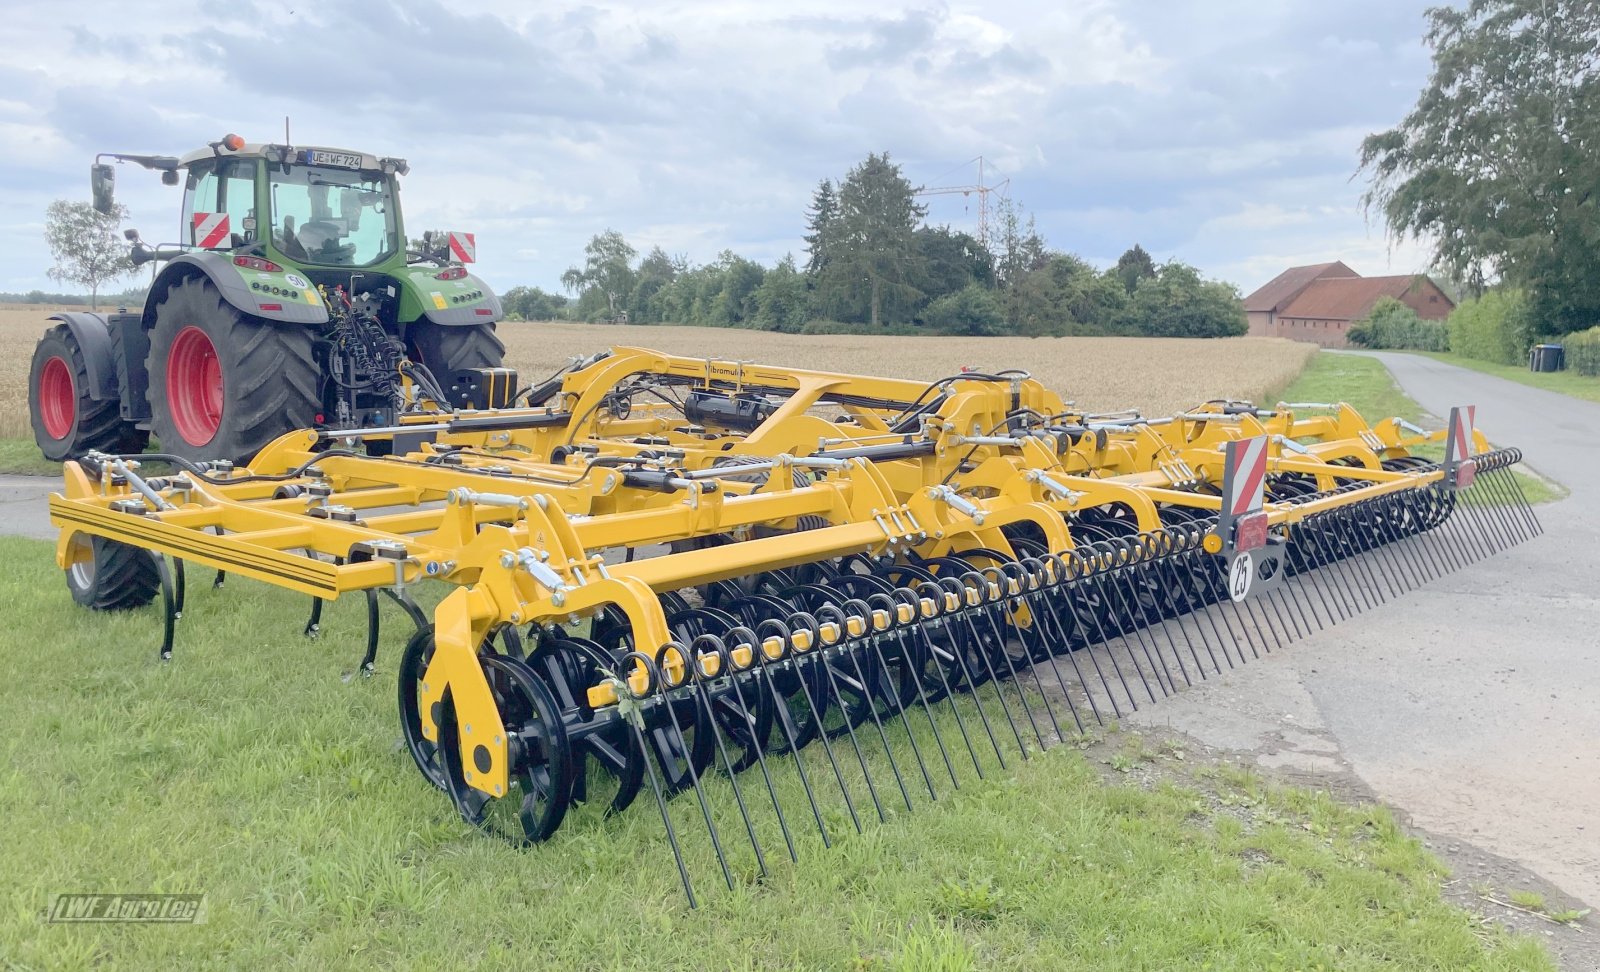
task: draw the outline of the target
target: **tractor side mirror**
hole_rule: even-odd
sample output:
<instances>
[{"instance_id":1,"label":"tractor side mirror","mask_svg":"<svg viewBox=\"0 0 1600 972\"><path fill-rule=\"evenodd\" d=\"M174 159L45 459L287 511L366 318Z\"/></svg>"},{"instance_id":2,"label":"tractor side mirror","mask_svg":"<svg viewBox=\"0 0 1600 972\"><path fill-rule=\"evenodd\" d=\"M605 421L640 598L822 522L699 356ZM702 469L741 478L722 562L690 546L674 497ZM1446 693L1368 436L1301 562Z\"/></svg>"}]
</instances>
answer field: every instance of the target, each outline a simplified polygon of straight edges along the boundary
<instances>
[{"instance_id":1,"label":"tractor side mirror","mask_svg":"<svg viewBox=\"0 0 1600 972\"><path fill-rule=\"evenodd\" d=\"M113 166L109 164L97 163L91 166L91 181L92 203L96 212L106 215L112 214L115 205L114 192L115 175Z\"/></svg>"}]
</instances>

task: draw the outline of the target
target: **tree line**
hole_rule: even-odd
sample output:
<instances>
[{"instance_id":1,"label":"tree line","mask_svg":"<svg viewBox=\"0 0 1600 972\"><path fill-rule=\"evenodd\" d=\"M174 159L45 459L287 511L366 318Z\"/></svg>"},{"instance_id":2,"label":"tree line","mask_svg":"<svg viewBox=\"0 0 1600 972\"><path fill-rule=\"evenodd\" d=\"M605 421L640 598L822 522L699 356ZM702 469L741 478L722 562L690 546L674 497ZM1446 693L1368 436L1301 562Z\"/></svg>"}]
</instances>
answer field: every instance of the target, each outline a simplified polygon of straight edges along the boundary
<instances>
[{"instance_id":1,"label":"tree line","mask_svg":"<svg viewBox=\"0 0 1600 972\"><path fill-rule=\"evenodd\" d=\"M967 232L926 224L926 210L899 166L885 154L872 154L838 180L819 181L805 214L805 259L803 265L790 254L770 268L728 250L703 265L653 247L642 257L620 232L607 230L588 241L582 264L569 268L560 279L568 294L552 294L535 287L514 287L501 296L507 312L528 319L565 319L593 322L676 323L803 333L855 332L984 335L1140 335L1214 337L1244 334L1246 321L1238 291L1232 284L1204 279L1196 269L1176 260L1158 265L1140 245L1132 246L1112 268L1102 271L1077 256L1051 248L1019 205L1006 201L1000 205L992 247Z\"/></svg>"}]
</instances>

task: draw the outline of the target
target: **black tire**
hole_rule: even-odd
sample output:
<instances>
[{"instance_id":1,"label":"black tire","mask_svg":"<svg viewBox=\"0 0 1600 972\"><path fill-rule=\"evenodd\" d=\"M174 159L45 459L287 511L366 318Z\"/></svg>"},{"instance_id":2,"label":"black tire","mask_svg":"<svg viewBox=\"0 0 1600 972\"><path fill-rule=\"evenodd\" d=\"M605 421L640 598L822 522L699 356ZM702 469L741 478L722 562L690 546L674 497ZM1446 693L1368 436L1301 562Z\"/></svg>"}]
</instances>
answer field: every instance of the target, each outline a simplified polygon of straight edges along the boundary
<instances>
[{"instance_id":1,"label":"black tire","mask_svg":"<svg viewBox=\"0 0 1600 972\"><path fill-rule=\"evenodd\" d=\"M154 556L150 551L102 537L79 534L73 538L73 546L82 559L68 567L65 573L68 588L77 604L99 611L125 610L150 604L160 589L160 577Z\"/></svg>"},{"instance_id":2,"label":"black tire","mask_svg":"<svg viewBox=\"0 0 1600 972\"><path fill-rule=\"evenodd\" d=\"M210 281L196 276L174 286L157 305L147 361L152 428L164 451L193 460L224 459L245 464L262 448L286 432L312 426L319 411L319 372L313 353L313 336L307 326L278 324L242 312L225 302ZM183 372L169 376L169 364L177 355L176 343L191 327L200 330L208 340L220 370L220 414L185 418Z\"/></svg>"},{"instance_id":3,"label":"black tire","mask_svg":"<svg viewBox=\"0 0 1600 972\"><path fill-rule=\"evenodd\" d=\"M451 374L460 369L500 367L503 361L505 344L496 336L494 322L468 325L440 325L424 320L410 324L408 335L412 356L441 381L448 381Z\"/></svg>"},{"instance_id":4,"label":"black tire","mask_svg":"<svg viewBox=\"0 0 1600 972\"><path fill-rule=\"evenodd\" d=\"M130 454L143 451L148 441L148 433L123 420L119 401L115 398L97 402L88 395L89 381L85 359L78 341L66 324L57 324L45 333L35 348L30 371L29 388L30 419L37 444L47 459L58 461L76 458L90 451ZM41 380L47 381L50 387L41 392Z\"/></svg>"}]
</instances>

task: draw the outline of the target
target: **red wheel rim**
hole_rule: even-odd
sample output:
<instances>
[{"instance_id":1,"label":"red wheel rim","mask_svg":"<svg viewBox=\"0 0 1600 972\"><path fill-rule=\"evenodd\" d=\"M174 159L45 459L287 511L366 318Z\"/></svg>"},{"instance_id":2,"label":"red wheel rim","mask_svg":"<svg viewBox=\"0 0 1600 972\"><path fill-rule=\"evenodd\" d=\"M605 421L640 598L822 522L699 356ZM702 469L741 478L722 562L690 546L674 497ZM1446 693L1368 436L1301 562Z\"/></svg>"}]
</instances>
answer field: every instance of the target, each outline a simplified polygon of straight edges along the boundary
<instances>
[{"instance_id":1,"label":"red wheel rim","mask_svg":"<svg viewBox=\"0 0 1600 972\"><path fill-rule=\"evenodd\" d=\"M223 409L223 380L220 363L213 344L208 335L199 327L191 325L180 330L169 351L167 366L167 399L175 430L191 446L204 446L214 438L220 426Z\"/></svg>"},{"instance_id":2,"label":"red wheel rim","mask_svg":"<svg viewBox=\"0 0 1600 972\"><path fill-rule=\"evenodd\" d=\"M46 361L40 374L37 395L40 417L46 433L50 438L58 440L66 438L70 433L75 419L77 396L71 371L65 360L59 356L52 356Z\"/></svg>"}]
</instances>

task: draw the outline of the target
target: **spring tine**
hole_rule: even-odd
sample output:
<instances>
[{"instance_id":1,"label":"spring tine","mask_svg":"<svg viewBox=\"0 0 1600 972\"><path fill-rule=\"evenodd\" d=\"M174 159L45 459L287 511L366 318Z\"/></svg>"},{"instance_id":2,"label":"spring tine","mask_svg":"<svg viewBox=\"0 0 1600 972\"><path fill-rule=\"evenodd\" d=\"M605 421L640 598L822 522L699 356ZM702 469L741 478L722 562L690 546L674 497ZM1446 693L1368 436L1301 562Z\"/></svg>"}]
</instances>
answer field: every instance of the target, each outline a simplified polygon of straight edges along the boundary
<instances>
[{"instance_id":1,"label":"spring tine","mask_svg":"<svg viewBox=\"0 0 1600 972\"><path fill-rule=\"evenodd\" d=\"M378 590L369 588L364 592L367 612L367 642L365 651L358 670L364 675L371 675L375 668L375 661L380 638L380 620Z\"/></svg>"},{"instance_id":2,"label":"spring tine","mask_svg":"<svg viewBox=\"0 0 1600 972\"><path fill-rule=\"evenodd\" d=\"M1306 572L1294 566L1295 559L1300 553L1295 547L1296 540L1286 532L1284 540L1284 561L1283 568L1286 573L1285 583L1292 583L1298 593L1296 600L1303 602L1309 613L1310 621L1315 622L1317 631L1325 630L1324 615L1328 624L1333 623L1332 613L1329 609L1325 598L1320 590L1314 587L1314 582L1308 582ZM1320 599L1325 614L1318 615L1317 604ZM1316 593L1316 598L1311 597L1309 593Z\"/></svg>"},{"instance_id":3,"label":"spring tine","mask_svg":"<svg viewBox=\"0 0 1600 972\"><path fill-rule=\"evenodd\" d=\"M1518 478L1508 465L1499 471L1503 478L1509 492L1513 492L1517 500L1515 507L1526 522L1531 536L1537 536L1543 533L1542 527L1532 506L1527 499Z\"/></svg>"},{"instance_id":4,"label":"spring tine","mask_svg":"<svg viewBox=\"0 0 1600 972\"><path fill-rule=\"evenodd\" d=\"M1388 599L1382 583L1365 555L1366 551L1361 544L1361 537L1357 532L1346 510L1333 511L1337 514L1334 525L1342 540L1342 546L1351 551L1345 559L1357 576L1363 576L1366 589L1370 591L1379 605L1386 604Z\"/></svg>"},{"instance_id":5,"label":"spring tine","mask_svg":"<svg viewBox=\"0 0 1600 972\"><path fill-rule=\"evenodd\" d=\"M877 711L874 686L867 678L860 661L858 649L851 645L843 611L838 611L837 623L841 626L841 654L849 659L856 672L856 677L861 685L865 707L873 723L908 811L914 809L901 772ZM864 633L871 636L870 609L863 619L867 626Z\"/></svg>"},{"instance_id":6,"label":"spring tine","mask_svg":"<svg viewBox=\"0 0 1600 972\"><path fill-rule=\"evenodd\" d=\"M918 700L922 708L954 788L959 790L959 782L948 750L934 718L924 688L925 671L911 669L913 685L916 689ZM905 656L909 669L913 653L907 642L907 633L902 629L895 630L893 635ZM908 735L914 736L908 718L907 727ZM933 789L930 782L930 794ZM970 740L968 744L970 751Z\"/></svg>"},{"instance_id":7,"label":"spring tine","mask_svg":"<svg viewBox=\"0 0 1600 972\"><path fill-rule=\"evenodd\" d=\"M1159 616L1153 622L1150 608L1139 595L1149 565L1141 558L1121 569L1127 596L1126 601L1135 620L1135 632L1142 644L1146 646L1146 658L1153 651L1155 661L1152 665L1159 664L1158 685L1165 679L1165 690L1168 695L1178 691L1156 632L1160 622ZM1141 542L1130 545L1135 557L1142 558L1146 556L1143 551L1148 540L1142 537ZM1188 680L1186 671L1183 676Z\"/></svg>"},{"instance_id":8,"label":"spring tine","mask_svg":"<svg viewBox=\"0 0 1600 972\"><path fill-rule=\"evenodd\" d=\"M1093 625L1095 639L1086 646L1091 652L1097 647L1103 648L1105 657L1122 687L1131 711L1138 711L1139 706L1113 650L1112 642L1106 632L1096 608L1103 608L1107 601L1101 589L1101 578L1097 576L1098 568L1086 565L1085 572L1078 580L1096 594L1098 604L1086 605L1085 611ZM1095 655L1091 654L1091 658L1098 670L1099 663ZM1113 708L1116 708L1113 695ZM1073 614L1078 615L1074 607ZM1154 701L1153 692L1150 699Z\"/></svg>"},{"instance_id":9,"label":"spring tine","mask_svg":"<svg viewBox=\"0 0 1600 972\"><path fill-rule=\"evenodd\" d=\"M719 660L718 674L726 674L727 678L720 680L736 682L737 678L732 669L732 660L725 643L715 635L706 634L696 637L689 647L688 662L692 684L691 689L709 725L748 837L753 849L759 872L764 876L768 873L764 855L738 781L738 774L727 751L724 738L697 655L697 645L704 644L710 646ZM741 707L741 711L748 716L749 710ZM755 749L760 749L759 741Z\"/></svg>"},{"instance_id":10,"label":"spring tine","mask_svg":"<svg viewBox=\"0 0 1600 972\"><path fill-rule=\"evenodd\" d=\"M1495 497L1494 508L1501 518L1514 543L1525 542L1529 537L1522 514L1505 484L1504 478L1510 475L1509 471L1500 467L1478 477L1485 482L1486 489Z\"/></svg>"},{"instance_id":11,"label":"spring tine","mask_svg":"<svg viewBox=\"0 0 1600 972\"><path fill-rule=\"evenodd\" d=\"M1460 571L1465 565L1464 552L1460 550L1455 542L1447 519L1441 520L1441 515L1438 511L1448 498L1448 494L1438 486L1418 491L1419 504L1425 497L1428 502L1426 513L1426 521L1429 525L1426 531L1430 540L1445 561L1451 572Z\"/></svg>"},{"instance_id":12,"label":"spring tine","mask_svg":"<svg viewBox=\"0 0 1600 972\"><path fill-rule=\"evenodd\" d=\"M1011 661L1003 631L993 613L993 609L983 597L987 580L981 575L976 575L979 584L980 604L966 609L970 629L977 633L977 619L981 619L994 639L995 652L1004 663L1009 675L1009 682L1016 692L1019 703L1034 733L1042 751L1047 747L1032 709L1028 702L1024 688ZM993 679L998 675L988 651L982 651L983 656ZM981 636L975 639L981 651L983 647L983 640ZM996 692L1003 695L1001 686L996 679ZM1023 745L1024 758L1027 758L1026 749ZM1059 723L1054 729L1059 735ZM962 584L968 583L963 577Z\"/></svg>"},{"instance_id":13,"label":"spring tine","mask_svg":"<svg viewBox=\"0 0 1600 972\"><path fill-rule=\"evenodd\" d=\"M671 691L661 676L664 666L662 660L668 651L676 651L683 660L686 667L692 667L693 661L686 649L675 642L669 642L660 648L655 663L657 682L662 688L660 708L665 708L673 733L684 756L684 763L689 776L721 870L730 891L735 887L725 852L691 751L676 712L676 708L670 695ZM691 675L686 677L688 694L692 697L697 688ZM716 735L715 718L712 718L712 733Z\"/></svg>"},{"instance_id":14,"label":"spring tine","mask_svg":"<svg viewBox=\"0 0 1600 972\"><path fill-rule=\"evenodd\" d=\"M1098 705L1077 661L1077 653L1072 647L1064 626L1049 595L1050 589L1035 580L1042 572L1043 562L1029 579L1022 596L1038 629L1039 648L1048 660L1065 695L1070 699L1070 689L1065 683L1056 660L1058 654L1065 653L1076 674L1078 682L1097 724L1104 724ZM1051 625L1055 625L1055 633L1050 632Z\"/></svg>"},{"instance_id":15,"label":"spring tine","mask_svg":"<svg viewBox=\"0 0 1600 972\"><path fill-rule=\"evenodd\" d=\"M663 790L641 728L642 719L625 719L635 738L636 750L641 756L663 823L685 893L691 909L698 908L692 884ZM640 653L634 653L635 658L645 664L646 671L653 677L658 674L650 672L651 666L647 657Z\"/></svg>"},{"instance_id":16,"label":"spring tine","mask_svg":"<svg viewBox=\"0 0 1600 972\"><path fill-rule=\"evenodd\" d=\"M1204 680L1206 675L1188 628L1186 615L1190 612L1178 605L1173 590L1179 584L1167 582L1180 580L1170 571L1173 553L1169 550L1160 554L1160 559L1151 565L1157 574L1156 588L1161 591L1166 601L1170 617L1163 617L1160 622L1165 628L1170 621L1178 630L1188 648L1199 677ZM1166 633L1169 643L1173 645L1174 653L1178 658L1187 684L1192 686L1186 667L1182 665L1182 657L1168 629ZM1161 576L1161 568L1169 568L1167 576Z\"/></svg>"},{"instance_id":17,"label":"spring tine","mask_svg":"<svg viewBox=\"0 0 1600 972\"><path fill-rule=\"evenodd\" d=\"M1521 540L1508 518L1503 499L1497 493L1492 478L1480 477L1481 482L1474 482L1480 498L1480 508L1485 518L1497 532L1501 540L1500 551L1519 544Z\"/></svg>"},{"instance_id":18,"label":"spring tine","mask_svg":"<svg viewBox=\"0 0 1600 972\"><path fill-rule=\"evenodd\" d=\"M1291 543L1299 547L1300 555L1303 566L1302 575L1307 578L1321 599L1330 624L1349 619L1351 612L1346 603L1337 584L1337 579L1326 570L1316 544L1316 534L1321 528L1307 519L1291 535Z\"/></svg>"},{"instance_id":19,"label":"spring tine","mask_svg":"<svg viewBox=\"0 0 1600 972\"><path fill-rule=\"evenodd\" d=\"M955 620L966 628L976 652L984 666L987 681L991 683L1004 715L1019 746L1019 752L1024 760L1029 758L1026 746L1001 686L988 652L984 648L981 637L967 607L963 606L957 608ZM982 686L968 677L974 699L978 699ZM967 652L958 650L957 657L963 659Z\"/></svg>"},{"instance_id":20,"label":"spring tine","mask_svg":"<svg viewBox=\"0 0 1600 972\"><path fill-rule=\"evenodd\" d=\"M1106 624L1110 625L1112 631L1123 646L1126 658L1135 670L1151 702L1157 701L1142 667L1138 662L1134 649L1126 636L1126 624L1118 617L1115 605L1120 601L1113 587L1111 595L1107 595L1108 584L1106 576L1110 569L1097 562L1085 579L1098 591L1100 606L1108 611L1110 617L1104 623L1097 613L1091 612L1091 618L1094 622L1112 666L1128 695L1129 704L1137 711L1138 704L1117 661L1112 641L1106 634ZM1095 559L1100 560L1106 555L1097 553Z\"/></svg>"},{"instance_id":21,"label":"spring tine","mask_svg":"<svg viewBox=\"0 0 1600 972\"><path fill-rule=\"evenodd\" d=\"M955 703L955 697L944 670L944 665L939 659L939 650L925 628L917 621L912 621L912 636L920 638L928 654L930 666L938 677L943 693L943 697L951 701L950 710L955 717L959 731L968 750L978 777L983 779L983 771L964 719L961 714L961 706ZM922 695L924 707L928 710L930 723L933 719L925 691Z\"/></svg>"},{"instance_id":22,"label":"spring tine","mask_svg":"<svg viewBox=\"0 0 1600 972\"><path fill-rule=\"evenodd\" d=\"M843 694L839 690L837 678L826 657L826 646L819 644L816 657L813 664L820 665L828 681L831 698L826 701L828 705L838 705L842 718L842 723L863 773L864 780L870 797L881 821L886 822L887 818L871 775L870 770L855 732L852 718L845 707ZM828 731L824 728L820 734L825 737Z\"/></svg>"},{"instance_id":23,"label":"spring tine","mask_svg":"<svg viewBox=\"0 0 1600 972\"><path fill-rule=\"evenodd\" d=\"M1051 590L1059 592L1059 598L1073 618L1075 631L1082 632L1084 645L1081 651L1086 654L1099 679L1116 719L1122 715L1115 696L1094 652L1094 643L1075 606L1072 602L1072 587L1085 582L1081 574L1070 579L1066 577L1063 565L1059 583ZM1089 681L1084 676L1077 660L1079 651L1074 649L1064 623L1056 612L1055 598L1041 597L1042 602L1048 607L1047 616L1056 623L1059 639L1071 662L1098 721L1103 723L1098 707L1094 703ZM1060 563L1065 564L1064 558Z\"/></svg>"},{"instance_id":24,"label":"spring tine","mask_svg":"<svg viewBox=\"0 0 1600 972\"><path fill-rule=\"evenodd\" d=\"M1245 663L1241 643L1248 637L1236 632L1229 618L1229 613L1221 603L1227 599L1226 593L1219 591L1215 571L1216 557L1200 548L1196 548L1192 553L1190 571L1205 587L1204 596L1197 594L1207 618L1218 638L1218 646L1229 665L1230 670ZM1216 628L1218 618L1222 623L1221 629ZM1230 643L1233 649L1233 655L1228 650ZM1235 612L1233 620L1239 620Z\"/></svg>"},{"instance_id":25,"label":"spring tine","mask_svg":"<svg viewBox=\"0 0 1600 972\"><path fill-rule=\"evenodd\" d=\"M304 636L311 639L316 639L320 632L320 626L324 605L324 600L313 595L310 615L303 631Z\"/></svg>"},{"instance_id":26,"label":"spring tine","mask_svg":"<svg viewBox=\"0 0 1600 972\"><path fill-rule=\"evenodd\" d=\"M1417 587L1418 582L1413 571L1409 570L1409 565L1402 549L1396 545L1397 536L1394 531L1394 521L1389 509L1391 505L1385 497L1376 503L1377 541L1375 546L1380 555L1387 557L1403 594Z\"/></svg>"},{"instance_id":27,"label":"spring tine","mask_svg":"<svg viewBox=\"0 0 1600 972\"><path fill-rule=\"evenodd\" d=\"M175 590L175 604L176 616L181 619L185 607L186 595L186 568L185 563L182 559L174 558L172 562Z\"/></svg>"},{"instance_id":28,"label":"spring tine","mask_svg":"<svg viewBox=\"0 0 1600 972\"><path fill-rule=\"evenodd\" d=\"M175 627L178 616L177 602L172 573L169 569L164 556L155 551L148 551L156 566L162 592L164 618L163 637L158 656L161 661L171 660L175 635Z\"/></svg>"},{"instance_id":29,"label":"spring tine","mask_svg":"<svg viewBox=\"0 0 1600 972\"><path fill-rule=\"evenodd\" d=\"M797 854L790 829L783 811L765 759L766 739L757 739L753 748L756 760L775 813L791 861L798 861ZM741 682L745 680L742 673L734 671L730 657L728 661L729 682L740 710L747 713L755 711L746 701ZM761 650L753 631L746 628L736 628L728 632L728 637L732 639L736 634L748 636L752 654L751 667L755 667ZM760 675L751 675L752 680Z\"/></svg>"},{"instance_id":30,"label":"spring tine","mask_svg":"<svg viewBox=\"0 0 1600 972\"><path fill-rule=\"evenodd\" d=\"M1538 531L1529 515L1531 511L1524 500L1517 494L1517 481L1514 472L1509 468L1504 467L1493 471L1491 475L1506 501L1506 507L1512 514L1521 528L1521 535L1525 540L1537 535Z\"/></svg>"},{"instance_id":31,"label":"spring tine","mask_svg":"<svg viewBox=\"0 0 1600 972\"><path fill-rule=\"evenodd\" d=\"M981 722L995 752L1001 769L1007 769L1005 757L984 707L973 673L967 664L964 651L957 638L952 635L950 654L960 667L965 685L977 711ZM931 587L937 603L944 588L926 581L918 581L914 590L920 592L923 587ZM941 680L945 680L947 694L951 690L940 667ZM953 704L957 701L952 693L949 697ZM945 624L947 632L951 626L947 620ZM937 619L944 620L944 616L940 615Z\"/></svg>"},{"instance_id":32,"label":"spring tine","mask_svg":"<svg viewBox=\"0 0 1600 972\"><path fill-rule=\"evenodd\" d=\"M787 652L786 630L781 623L774 620L759 625L755 634L755 646L759 677L764 680L779 715L775 720L783 731L788 744L788 752L792 755L797 774L805 793L825 848L831 847L831 840L809 779L797 740L793 733L791 720L787 714L787 701L778 689L770 668L771 661L762 646L765 630L779 629L784 631L785 647Z\"/></svg>"},{"instance_id":33,"label":"spring tine","mask_svg":"<svg viewBox=\"0 0 1600 972\"><path fill-rule=\"evenodd\" d=\"M894 686L887 694L901 720L918 766L932 801L937 801L938 797L931 775L924 759L898 686ZM887 659L883 652L880 635L874 632L868 635L867 640L874 653L884 677L888 679L889 669ZM944 745L937 728L929 721L939 750L944 754ZM920 673L912 673L912 683L921 691ZM944 757L953 779L953 768L949 764L949 759L946 753ZM907 671L911 672L908 656L906 664ZM869 620L871 609L868 605Z\"/></svg>"},{"instance_id":34,"label":"spring tine","mask_svg":"<svg viewBox=\"0 0 1600 972\"><path fill-rule=\"evenodd\" d=\"M1408 526L1407 539L1424 565L1424 572L1430 581L1443 576L1445 570L1435 550L1430 546L1427 531L1423 529L1423 520L1414 496L1403 493L1399 495L1399 503L1405 509Z\"/></svg>"},{"instance_id":35,"label":"spring tine","mask_svg":"<svg viewBox=\"0 0 1600 972\"><path fill-rule=\"evenodd\" d=\"M1387 542L1382 525L1381 513L1368 516L1367 551L1380 576L1384 578L1391 593L1398 598L1408 592L1408 586L1404 575L1395 561L1391 545ZM1372 515L1373 511L1369 506L1368 513Z\"/></svg>"},{"instance_id":36,"label":"spring tine","mask_svg":"<svg viewBox=\"0 0 1600 972\"><path fill-rule=\"evenodd\" d=\"M1486 488L1480 476L1464 493L1465 505L1469 508L1477 519L1488 541L1492 553L1498 553L1513 543L1506 533L1497 515L1497 506L1491 497L1486 496Z\"/></svg>"},{"instance_id":37,"label":"spring tine","mask_svg":"<svg viewBox=\"0 0 1600 972\"><path fill-rule=\"evenodd\" d=\"M1155 646L1157 658L1161 661L1169 684L1175 692L1177 688L1166 661L1167 657L1161 650L1161 640L1165 640L1171 656L1188 686L1193 684L1183 660L1181 652L1171 634L1154 592L1164 588L1164 580L1156 569L1157 565L1152 560L1146 560L1132 567L1135 574L1140 580L1140 585L1150 592L1151 603L1147 604L1142 600L1136 600L1145 629L1150 633L1151 643ZM1155 583L1146 583L1153 575Z\"/></svg>"},{"instance_id":38,"label":"spring tine","mask_svg":"<svg viewBox=\"0 0 1600 972\"><path fill-rule=\"evenodd\" d=\"M1248 662L1242 646L1249 646L1252 656L1259 658L1260 652L1256 643L1261 633L1259 623L1249 609L1249 599L1242 603L1233 601L1226 589L1222 578L1211 562L1203 572L1216 603L1225 618L1231 614L1238 623L1241 634L1234 646L1241 666Z\"/></svg>"},{"instance_id":39,"label":"spring tine","mask_svg":"<svg viewBox=\"0 0 1600 972\"><path fill-rule=\"evenodd\" d=\"M1184 557L1183 575L1188 582L1182 588L1185 601L1192 614L1204 620L1206 627L1196 624L1216 672L1219 676L1222 670L1216 658L1218 650L1231 669L1235 667L1233 659L1228 652L1228 644L1236 640L1226 618L1214 604L1214 590L1208 580L1213 558L1196 542ZM1195 580L1205 587L1204 593L1193 586ZM1205 638L1205 627L1210 629L1212 639ZM1217 620L1221 615L1223 623L1222 628L1218 627Z\"/></svg>"},{"instance_id":40,"label":"spring tine","mask_svg":"<svg viewBox=\"0 0 1600 972\"><path fill-rule=\"evenodd\" d=\"M222 590L222 582L227 579L227 572L223 569L219 568L216 572L216 577L211 578L211 590ZM222 530L221 526L212 526L211 531L217 536L222 537Z\"/></svg>"},{"instance_id":41,"label":"spring tine","mask_svg":"<svg viewBox=\"0 0 1600 972\"><path fill-rule=\"evenodd\" d=\"M1331 526L1327 513L1316 514L1316 526L1308 532L1308 538L1318 551L1319 570L1325 570L1343 596L1343 602L1348 608L1347 618L1363 611L1363 603L1370 607L1370 602L1357 581L1352 585L1351 575L1332 549L1332 539L1329 533Z\"/></svg>"},{"instance_id":42,"label":"spring tine","mask_svg":"<svg viewBox=\"0 0 1600 972\"><path fill-rule=\"evenodd\" d=\"M1126 636L1130 629L1157 687L1162 689L1164 697L1172 694L1169 672L1164 681L1165 663L1158 664L1159 650L1153 658L1150 644L1146 639L1144 619L1135 611L1134 606L1138 604L1137 594L1132 589L1130 573L1134 568L1129 565L1117 565L1110 568L1105 574L1105 586L1110 588L1115 598L1119 617L1117 627L1124 644L1128 646L1130 658L1143 679L1144 671ZM1147 693L1150 687L1146 681ZM1156 700L1152 693L1152 702Z\"/></svg>"},{"instance_id":43,"label":"spring tine","mask_svg":"<svg viewBox=\"0 0 1600 972\"><path fill-rule=\"evenodd\" d=\"M1011 619L1011 612L1021 599L1020 593L1016 595L1009 594L1009 585L1014 579L1003 570L996 568L992 577L985 571L984 578L996 584L1001 593L1001 597L994 607L995 616L1004 629L1016 629L1017 639L1027 663L1035 686L1058 740L1066 738L1063 727L1050 701L1048 693L1040 676L1035 653L1020 628ZM1078 733L1082 734L1083 728L1070 695L1063 690L1062 697L1067 704ZM1002 636L1001 641L1003 646L1006 639ZM1007 663L1011 665L1008 652Z\"/></svg>"},{"instance_id":44,"label":"spring tine","mask_svg":"<svg viewBox=\"0 0 1600 972\"><path fill-rule=\"evenodd\" d=\"M1197 605L1194 591L1190 582L1190 572L1196 569L1196 549L1191 548L1181 555L1179 564L1175 566L1174 575L1181 583L1167 586L1168 599L1175 599L1174 589L1181 593L1183 603L1176 606L1180 628L1188 640L1189 636L1186 620L1191 624L1208 654L1214 674L1221 675L1221 668L1216 656L1217 647L1221 646L1226 659L1226 649L1207 606L1202 602ZM1195 661L1202 678L1207 678L1203 664L1196 656ZM1208 625L1216 641L1208 638L1206 631Z\"/></svg>"},{"instance_id":45,"label":"spring tine","mask_svg":"<svg viewBox=\"0 0 1600 972\"><path fill-rule=\"evenodd\" d=\"M824 725L825 710L818 707L809 687L806 668L816 663L821 648L819 635L814 634L810 651L793 657L794 671L810 712L818 722L817 738L821 743L853 823L858 833L862 832L861 823ZM795 631L792 623L785 622L786 631ZM799 751L793 750L798 764Z\"/></svg>"},{"instance_id":46,"label":"spring tine","mask_svg":"<svg viewBox=\"0 0 1600 972\"><path fill-rule=\"evenodd\" d=\"M1519 533L1507 507L1505 499L1498 490L1493 472L1488 475L1478 477L1482 489L1488 496L1486 512L1499 528L1505 543L1502 549L1518 544L1524 539Z\"/></svg>"},{"instance_id":47,"label":"spring tine","mask_svg":"<svg viewBox=\"0 0 1600 972\"><path fill-rule=\"evenodd\" d=\"M1402 530L1403 524L1402 505L1394 495L1385 499L1387 514L1385 520L1390 538L1390 544L1398 560L1408 569L1413 588L1423 585L1431 579L1426 569L1427 565L1408 541L1412 539L1413 535Z\"/></svg>"}]
</instances>

